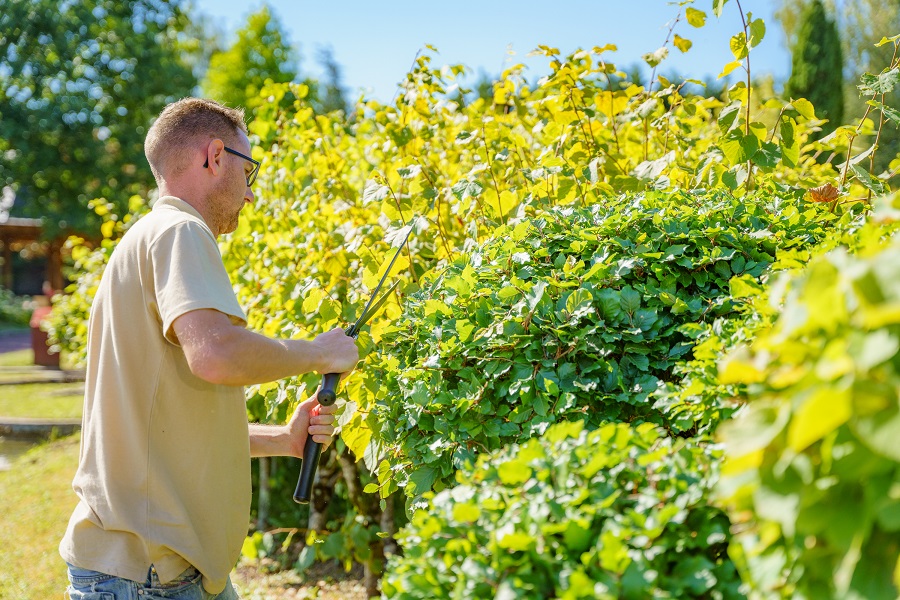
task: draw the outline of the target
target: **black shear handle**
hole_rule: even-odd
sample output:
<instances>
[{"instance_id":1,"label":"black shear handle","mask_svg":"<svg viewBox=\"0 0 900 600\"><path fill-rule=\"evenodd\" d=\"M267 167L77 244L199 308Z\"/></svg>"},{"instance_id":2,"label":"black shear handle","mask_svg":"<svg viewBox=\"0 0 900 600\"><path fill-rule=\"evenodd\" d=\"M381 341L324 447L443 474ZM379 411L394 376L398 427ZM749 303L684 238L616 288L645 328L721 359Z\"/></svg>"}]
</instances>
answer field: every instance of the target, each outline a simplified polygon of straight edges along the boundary
<instances>
[{"instance_id":1,"label":"black shear handle","mask_svg":"<svg viewBox=\"0 0 900 600\"><path fill-rule=\"evenodd\" d=\"M315 476L321 453L321 444L315 442L310 435L306 440L299 479L293 497L294 501L300 504L308 504L311 499ZM336 388L340 378L340 374L333 373L324 375L317 397L319 404L323 406L332 406L336 400Z\"/></svg>"}]
</instances>

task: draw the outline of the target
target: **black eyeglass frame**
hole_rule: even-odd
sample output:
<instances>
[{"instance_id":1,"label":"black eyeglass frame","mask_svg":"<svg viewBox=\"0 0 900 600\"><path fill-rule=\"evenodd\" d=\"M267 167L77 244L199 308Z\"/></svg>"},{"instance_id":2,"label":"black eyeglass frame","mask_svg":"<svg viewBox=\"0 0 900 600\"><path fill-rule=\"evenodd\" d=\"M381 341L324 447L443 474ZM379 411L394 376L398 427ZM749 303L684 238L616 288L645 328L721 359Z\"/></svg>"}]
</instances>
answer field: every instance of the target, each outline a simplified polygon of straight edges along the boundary
<instances>
[{"instance_id":1,"label":"black eyeglass frame","mask_svg":"<svg viewBox=\"0 0 900 600\"><path fill-rule=\"evenodd\" d=\"M250 157L228 147L224 147L225 151L242 158L252 163L254 167L250 174L246 176L246 179L248 187L253 184L258 174L261 164L260 162L255 160ZM203 166L204 168L208 168L209 162L207 158Z\"/></svg>"}]
</instances>

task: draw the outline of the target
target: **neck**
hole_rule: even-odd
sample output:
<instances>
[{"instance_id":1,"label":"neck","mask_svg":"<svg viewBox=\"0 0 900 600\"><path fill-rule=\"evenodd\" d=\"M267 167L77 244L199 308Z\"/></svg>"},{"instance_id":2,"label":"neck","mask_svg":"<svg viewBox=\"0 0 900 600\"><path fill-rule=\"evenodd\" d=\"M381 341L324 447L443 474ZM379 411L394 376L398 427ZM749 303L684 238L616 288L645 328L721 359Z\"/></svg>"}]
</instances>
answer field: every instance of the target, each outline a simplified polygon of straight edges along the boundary
<instances>
[{"instance_id":1,"label":"neck","mask_svg":"<svg viewBox=\"0 0 900 600\"><path fill-rule=\"evenodd\" d=\"M160 182L158 186L159 197L168 196L173 196L187 203L191 206L200 214L204 221L216 237L220 236L220 232L214 218L212 218L212 212L209 208L205 195L196 193L195 190L186 189L182 186L172 185L165 182Z\"/></svg>"}]
</instances>

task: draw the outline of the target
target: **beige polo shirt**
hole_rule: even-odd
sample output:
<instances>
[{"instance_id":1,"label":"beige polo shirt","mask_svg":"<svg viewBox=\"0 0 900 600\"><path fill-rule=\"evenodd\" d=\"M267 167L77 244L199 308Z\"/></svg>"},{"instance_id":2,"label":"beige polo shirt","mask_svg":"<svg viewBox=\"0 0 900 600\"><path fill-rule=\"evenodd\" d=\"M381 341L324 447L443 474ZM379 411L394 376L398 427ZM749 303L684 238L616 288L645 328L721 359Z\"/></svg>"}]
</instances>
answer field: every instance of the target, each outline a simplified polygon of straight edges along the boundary
<instances>
[{"instance_id":1,"label":"beige polo shirt","mask_svg":"<svg viewBox=\"0 0 900 600\"><path fill-rule=\"evenodd\" d=\"M209 593L221 593L237 560L248 529L251 497L249 437L243 388L211 384L193 375L171 328L176 317L197 309L214 309L230 316L234 323L245 325L245 316L234 295L214 235L196 210L180 199L165 196L127 232L113 252L101 280L90 314L86 384L80 463L72 486L80 499L59 548L63 559L76 566L143 582L152 563L163 583L170 580L192 565L202 573L204 586Z\"/></svg>"}]
</instances>

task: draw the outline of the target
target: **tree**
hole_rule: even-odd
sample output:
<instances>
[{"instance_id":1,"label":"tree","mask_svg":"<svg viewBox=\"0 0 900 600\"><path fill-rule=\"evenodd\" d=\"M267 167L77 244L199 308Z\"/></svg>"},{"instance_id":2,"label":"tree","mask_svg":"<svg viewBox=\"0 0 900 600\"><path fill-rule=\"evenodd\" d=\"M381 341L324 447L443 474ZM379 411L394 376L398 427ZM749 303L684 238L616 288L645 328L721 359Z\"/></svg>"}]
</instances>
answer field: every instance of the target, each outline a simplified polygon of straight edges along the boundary
<instances>
[{"instance_id":1,"label":"tree","mask_svg":"<svg viewBox=\"0 0 900 600\"><path fill-rule=\"evenodd\" d=\"M97 235L101 220L86 205L94 198L105 197L125 212L130 194L146 192L154 180L143 155L143 143L147 128L166 103L190 93L197 83L190 69L189 21L180 0L96 0L89 2L58 2L54 0L7 0L0 15L0 114L0 185L15 189L17 199L13 215L44 218L44 234L49 237L68 231Z\"/></svg>"},{"instance_id":2,"label":"tree","mask_svg":"<svg viewBox=\"0 0 900 600\"><path fill-rule=\"evenodd\" d=\"M269 78L276 83L285 83L297 80L299 56L287 40L287 36L275 14L265 5L257 12L250 15L246 25L237 32L237 39L231 47L224 51L213 53L208 70L201 86L205 95L229 106L252 109L261 103L260 91Z\"/></svg>"},{"instance_id":3,"label":"tree","mask_svg":"<svg viewBox=\"0 0 900 600\"><path fill-rule=\"evenodd\" d=\"M318 59L325 71L325 80L319 84L319 113L328 113L337 110L347 112L348 104L342 84L342 75L341 68L335 59L331 48L321 48L318 53Z\"/></svg>"},{"instance_id":4,"label":"tree","mask_svg":"<svg viewBox=\"0 0 900 600\"><path fill-rule=\"evenodd\" d=\"M867 107L865 103L871 98L862 98L857 86L861 75L866 72L878 74L890 64L893 52L893 44L875 46L884 37L889 37L900 32L900 0L847 0L837 3L832 0L825 0L827 6L837 18L837 27L842 41L844 84L843 94L845 115L848 122L862 117ZM800 17L809 0L782 0L781 7L776 13L791 48L799 33ZM883 128L875 161L875 173L883 172L900 150L900 130L891 126ZM900 89L885 97L885 104L895 107L900 101Z\"/></svg>"},{"instance_id":5,"label":"tree","mask_svg":"<svg viewBox=\"0 0 900 600\"><path fill-rule=\"evenodd\" d=\"M799 29L792 50L792 71L785 87L785 94L793 98L805 98L812 102L816 109L816 115L829 121L824 127L823 133L828 133L843 122L843 58L840 38L834 21L829 18L821 0L813 0L801 13Z\"/></svg>"}]
</instances>

